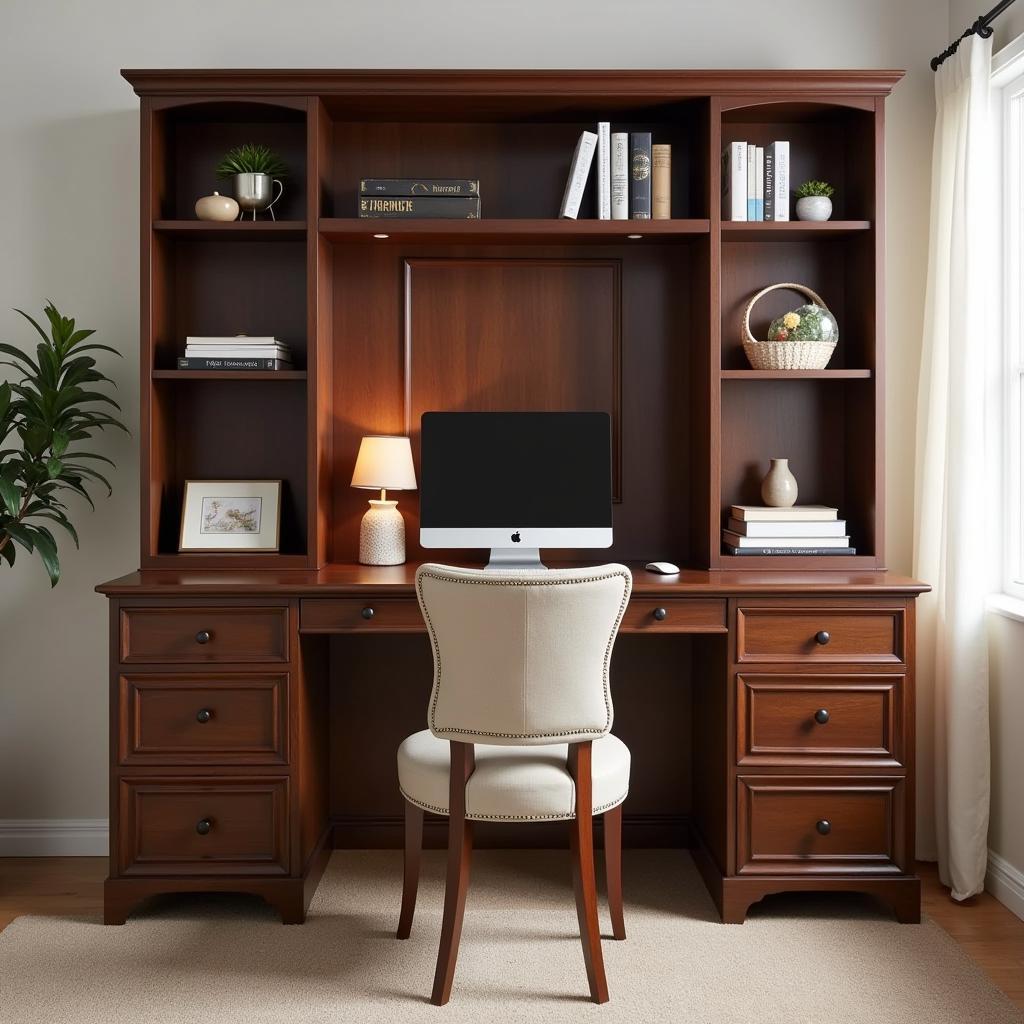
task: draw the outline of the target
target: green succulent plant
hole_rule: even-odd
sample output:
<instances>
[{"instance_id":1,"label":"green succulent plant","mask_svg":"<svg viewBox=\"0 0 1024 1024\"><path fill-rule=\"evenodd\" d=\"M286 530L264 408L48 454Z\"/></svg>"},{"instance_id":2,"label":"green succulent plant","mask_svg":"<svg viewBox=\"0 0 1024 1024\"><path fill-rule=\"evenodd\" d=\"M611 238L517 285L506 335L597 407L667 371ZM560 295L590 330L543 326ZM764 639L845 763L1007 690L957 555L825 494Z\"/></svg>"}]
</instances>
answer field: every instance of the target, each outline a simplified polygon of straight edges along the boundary
<instances>
[{"instance_id":1,"label":"green succulent plant","mask_svg":"<svg viewBox=\"0 0 1024 1024\"><path fill-rule=\"evenodd\" d=\"M796 191L798 198L820 197L831 198L835 190L830 184L824 181L816 180L808 180L799 186Z\"/></svg>"},{"instance_id":2,"label":"green succulent plant","mask_svg":"<svg viewBox=\"0 0 1024 1024\"><path fill-rule=\"evenodd\" d=\"M288 172L287 166L278 155L266 145L246 143L231 149L216 167L217 178L226 179L240 173L262 173L277 177L287 176Z\"/></svg>"},{"instance_id":3,"label":"green succulent plant","mask_svg":"<svg viewBox=\"0 0 1024 1024\"><path fill-rule=\"evenodd\" d=\"M63 499L72 491L94 507L88 488L98 483L112 493L110 482L92 465L98 462L114 465L111 459L83 447L99 429L115 428L127 432L125 425L107 407L120 411L117 401L93 387L114 383L99 370L90 352L103 351L121 355L109 346L84 342L96 332L76 327L75 320L61 315L51 301L43 308L50 327L49 334L29 315L17 309L43 339L36 345L35 358L14 345L0 343L0 365L13 369L13 378L0 385L0 446L16 435L13 447L0 447L0 561L14 566L18 546L40 557L53 587L60 580L58 544L48 524L57 524L70 535L77 548L79 540Z\"/></svg>"}]
</instances>

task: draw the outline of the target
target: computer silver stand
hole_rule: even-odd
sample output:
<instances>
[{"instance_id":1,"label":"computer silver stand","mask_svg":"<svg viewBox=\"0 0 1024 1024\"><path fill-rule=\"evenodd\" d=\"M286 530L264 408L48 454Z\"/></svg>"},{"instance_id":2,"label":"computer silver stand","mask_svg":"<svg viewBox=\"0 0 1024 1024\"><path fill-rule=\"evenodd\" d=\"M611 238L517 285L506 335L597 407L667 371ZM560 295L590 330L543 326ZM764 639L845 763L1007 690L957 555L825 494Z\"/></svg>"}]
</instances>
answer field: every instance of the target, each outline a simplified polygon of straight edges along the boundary
<instances>
[{"instance_id":1,"label":"computer silver stand","mask_svg":"<svg viewBox=\"0 0 1024 1024\"><path fill-rule=\"evenodd\" d=\"M491 548L488 562L484 569L491 571L539 571L548 568L541 562L539 548Z\"/></svg>"}]
</instances>

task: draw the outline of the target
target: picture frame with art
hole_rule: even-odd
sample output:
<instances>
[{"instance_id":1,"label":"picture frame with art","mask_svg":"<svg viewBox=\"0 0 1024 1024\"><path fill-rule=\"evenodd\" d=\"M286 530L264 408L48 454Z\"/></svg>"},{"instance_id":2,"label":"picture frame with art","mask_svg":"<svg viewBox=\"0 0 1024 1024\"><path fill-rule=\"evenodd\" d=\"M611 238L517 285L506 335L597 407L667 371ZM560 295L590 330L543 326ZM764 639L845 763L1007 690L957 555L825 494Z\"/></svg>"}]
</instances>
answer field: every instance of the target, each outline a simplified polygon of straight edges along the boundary
<instances>
[{"instance_id":1,"label":"picture frame with art","mask_svg":"<svg viewBox=\"0 0 1024 1024\"><path fill-rule=\"evenodd\" d=\"M178 551L235 552L278 552L280 543L280 514L282 481L278 480L185 480Z\"/></svg>"}]
</instances>

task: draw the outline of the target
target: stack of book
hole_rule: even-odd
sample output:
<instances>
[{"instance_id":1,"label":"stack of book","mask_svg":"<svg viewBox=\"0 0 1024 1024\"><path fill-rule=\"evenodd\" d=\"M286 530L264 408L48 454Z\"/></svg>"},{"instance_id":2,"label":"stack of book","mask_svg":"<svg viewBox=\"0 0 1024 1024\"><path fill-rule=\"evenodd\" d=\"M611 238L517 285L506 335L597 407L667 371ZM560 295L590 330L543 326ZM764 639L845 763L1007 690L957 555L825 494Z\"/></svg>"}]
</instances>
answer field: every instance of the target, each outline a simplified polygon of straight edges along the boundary
<instances>
[{"instance_id":1,"label":"stack of book","mask_svg":"<svg viewBox=\"0 0 1024 1024\"><path fill-rule=\"evenodd\" d=\"M725 148L722 155L722 216L725 221L790 221L789 199L790 191L790 145L788 141L775 141L763 148L746 142L731 142Z\"/></svg>"},{"instance_id":2,"label":"stack of book","mask_svg":"<svg viewBox=\"0 0 1024 1024\"><path fill-rule=\"evenodd\" d=\"M561 218L577 219L590 171L596 154L597 219L606 220L649 219L671 219L671 146L667 144L652 144L651 132L612 132L610 122L599 122L597 132L583 131L574 152L559 214Z\"/></svg>"},{"instance_id":3,"label":"stack of book","mask_svg":"<svg viewBox=\"0 0 1024 1024\"><path fill-rule=\"evenodd\" d=\"M240 335L231 337L191 336L186 338L185 356L178 359L178 370L288 370L293 368L291 353L288 346L273 337L259 337Z\"/></svg>"},{"instance_id":4,"label":"stack of book","mask_svg":"<svg viewBox=\"0 0 1024 1024\"><path fill-rule=\"evenodd\" d=\"M480 181L471 179L411 178L388 179L381 178L361 178L358 211L359 218L418 218L477 219L481 218Z\"/></svg>"},{"instance_id":5,"label":"stack of book","mask_svg":"<svg viewBox=\"0 0 1024 1024\"><path fill-rule=\"evenodd\" d=\"M723 532L723 543L726 553L734 555L791 555L812 556L856 554L856 549L851 547L845 521L838 518L838 509L812 505L784 508L760 506L732 505L727 527Z\"/></svg>"}]
</instances>

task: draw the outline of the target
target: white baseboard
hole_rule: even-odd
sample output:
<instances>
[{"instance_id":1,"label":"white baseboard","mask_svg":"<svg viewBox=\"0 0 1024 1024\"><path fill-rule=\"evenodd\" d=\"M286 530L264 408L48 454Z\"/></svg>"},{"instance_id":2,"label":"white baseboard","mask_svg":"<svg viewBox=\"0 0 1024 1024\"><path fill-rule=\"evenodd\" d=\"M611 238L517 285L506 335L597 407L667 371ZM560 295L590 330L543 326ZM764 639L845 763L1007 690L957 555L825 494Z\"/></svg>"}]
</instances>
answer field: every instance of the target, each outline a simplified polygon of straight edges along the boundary
<instances>
[{"instance_id":1,"label":"white baseboard","mask_svg":"<svg viewBox=\"0 0 1024 1024\"><path fill-rule=\"evenodd\" d=\"M0 857L85 856L107 856L109 847L107 819L0 819Z\"/></svg>"},{"instance_id":2,"label":"white baseboard","mask_svg":"<svg viewBox=\"0 0 1024 1024\"><path fill-rule=\"evenodd\" d=\"M1018 917L1024 920L1024 873L993 851L989 849L986 882L986 889Z\"/></svg>"}]
</instances>

